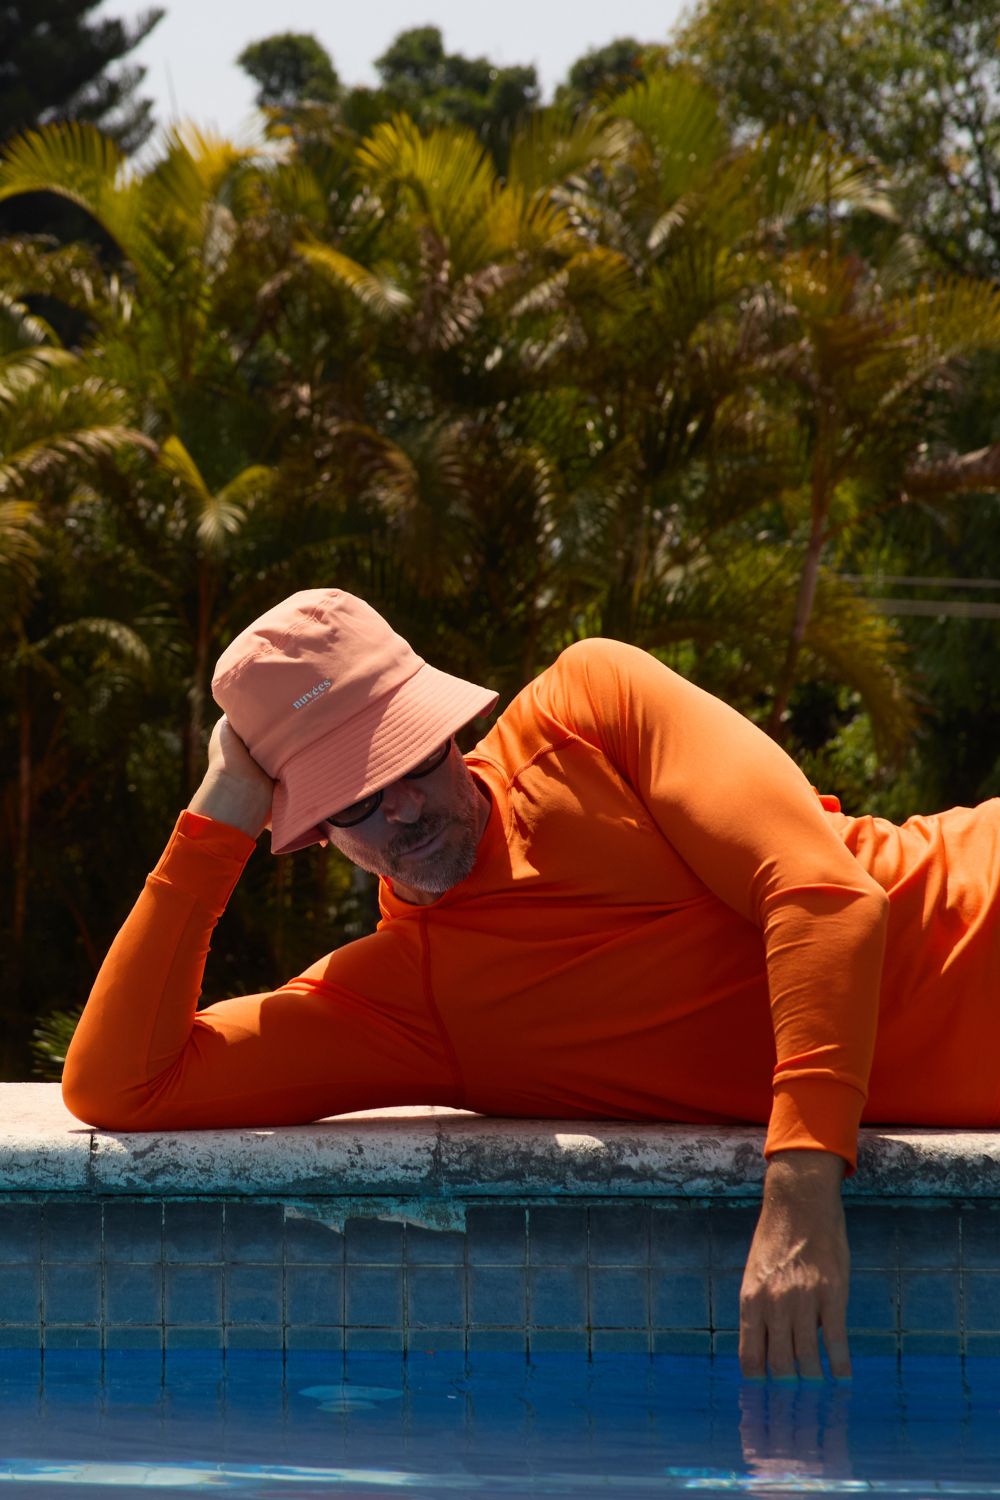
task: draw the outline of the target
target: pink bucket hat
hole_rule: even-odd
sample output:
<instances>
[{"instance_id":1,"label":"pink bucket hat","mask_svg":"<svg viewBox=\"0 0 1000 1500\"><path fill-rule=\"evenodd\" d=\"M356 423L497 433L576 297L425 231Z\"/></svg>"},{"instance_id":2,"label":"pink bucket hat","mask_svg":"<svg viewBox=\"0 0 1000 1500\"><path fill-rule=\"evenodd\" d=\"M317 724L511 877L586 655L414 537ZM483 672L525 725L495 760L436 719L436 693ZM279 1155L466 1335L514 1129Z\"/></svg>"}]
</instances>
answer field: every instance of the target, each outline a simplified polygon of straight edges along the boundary
<instances>
[{"instance_id":1,"label":"pink bucket hat","mask_svg":"<svg viewBox=\"0 0 1000 1500\"><path fill-rule=\"evenodd\" d=\"M283 854L327 839L320 825L330 814L401 777L474 716L490 711L498 694L429 666L365 601L342 590L302 590L271 609L240 633L219 658L212 684L213 697L256 760L276 784L271 821L273 854Z\"/></svg>"}]
</instances>

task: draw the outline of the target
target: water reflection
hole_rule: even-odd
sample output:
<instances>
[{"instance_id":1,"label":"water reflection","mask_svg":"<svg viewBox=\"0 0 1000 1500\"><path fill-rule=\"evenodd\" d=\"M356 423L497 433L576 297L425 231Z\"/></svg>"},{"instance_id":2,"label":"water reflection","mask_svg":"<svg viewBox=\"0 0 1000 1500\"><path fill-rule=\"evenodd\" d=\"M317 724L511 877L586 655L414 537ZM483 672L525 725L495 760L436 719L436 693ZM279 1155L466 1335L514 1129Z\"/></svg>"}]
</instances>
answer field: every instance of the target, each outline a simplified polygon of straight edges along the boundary
<instances>
[{"instance_id":1,"label":"water reflection","mask_svg":"<svg viewBox=\"0 0 1000 1500\"><path fill-rule=\"evenodd\" d=\"M856 1478L850 1455L849 1430L854 1389L851 1383L758 1383L741 1384L738 1395L740 1440L745 1473L758 1479L800 1476L845 1479Z\"/></svg>"},{"instance_id":2,"label":"water reflection","mask_svg":"<svg viewBox=\"0 0 1000 1500\"><path fill-rule=\"evenodd\" d=\"M853 1383L751 1384L741 1382L735 1359L547 1357L530 1364L508 1354L467 1360L457 1353L414 1357L317 1355L168 1356L137 1355L0 1361L0 1489L29 1480L61 1494L65 1484L94 1485L98 1471L107 1490L121 1495L143 1468L143 1489L167 1493L170 1476L184 1474L184 1492L205 1487L247 1496L408 1493L416 1496L587 1495L593 1490L616 1496L789 1492L990 1495L1000 1498L1000 1361L858 1360Z\"/></svg>"}]
</instances>

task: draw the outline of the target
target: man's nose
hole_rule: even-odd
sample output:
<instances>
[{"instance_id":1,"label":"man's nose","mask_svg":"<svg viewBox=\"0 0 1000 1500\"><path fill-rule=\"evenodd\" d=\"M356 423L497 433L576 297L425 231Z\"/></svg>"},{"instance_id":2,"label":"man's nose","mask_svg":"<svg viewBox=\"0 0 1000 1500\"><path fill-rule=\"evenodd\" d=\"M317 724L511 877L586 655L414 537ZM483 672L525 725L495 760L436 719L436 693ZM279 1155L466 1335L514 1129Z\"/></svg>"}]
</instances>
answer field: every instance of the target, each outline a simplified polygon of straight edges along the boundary
<instances>
[{"instance_id":1,"label":"man's nose","mask_svg":"<svg viewBox=\"0 0 1000 1500\"><path fill-rule=\"evenodd\" d=\"M383 792L382 813L386 821L408 824L418 821L423 811L425 798L424 792L416 782L403 778L385 788Z\"/></svg>"}]
</instances>

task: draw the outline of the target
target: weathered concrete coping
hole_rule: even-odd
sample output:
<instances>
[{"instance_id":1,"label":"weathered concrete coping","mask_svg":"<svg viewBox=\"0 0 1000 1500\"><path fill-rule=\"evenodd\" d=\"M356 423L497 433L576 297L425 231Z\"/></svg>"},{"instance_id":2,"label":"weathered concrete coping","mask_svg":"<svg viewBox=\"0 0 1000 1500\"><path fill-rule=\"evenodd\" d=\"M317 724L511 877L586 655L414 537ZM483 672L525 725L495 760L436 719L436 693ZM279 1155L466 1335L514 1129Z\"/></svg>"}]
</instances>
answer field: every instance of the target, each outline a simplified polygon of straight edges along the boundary
<instances>
[{"instance_id":1,"label":"weathered concrete coping","mask_svg":"<svg viewBox=\"0 0 1000 1500\"><path fill-rule=\"evenodd\" d=\"M736 1198L755 1195L763 1176L761 1128L698 1127L611 1122L494 1119L445 1108L410 1107L339 1116L304 1127L121 1134L91 1129L66 1112L56 1084L0 1084L0 1193L331 1196L443 1199L508 1196L528 1197L619 1196ZM859 1170L845 1190L852 1197L1000 1198L1000 1132L893 1128L862 1131Z\"/></svg>"}]
</instances>

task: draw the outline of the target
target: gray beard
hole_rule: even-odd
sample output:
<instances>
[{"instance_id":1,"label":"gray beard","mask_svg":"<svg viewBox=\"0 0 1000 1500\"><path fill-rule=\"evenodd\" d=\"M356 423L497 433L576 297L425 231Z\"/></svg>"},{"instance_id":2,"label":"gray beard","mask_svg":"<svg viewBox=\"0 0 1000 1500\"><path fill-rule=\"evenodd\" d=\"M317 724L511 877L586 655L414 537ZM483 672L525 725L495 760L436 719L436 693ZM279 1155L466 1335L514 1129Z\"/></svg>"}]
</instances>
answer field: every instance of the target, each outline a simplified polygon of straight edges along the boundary
<instances>
[{"instance_id":1,"label":"gray beard","mask_svg":"<svg viewBox=\"0 0 1000 1500\"><path fill-rule=\"evenodd\" d=\"M443 826L455 825L460 831L460 836L452 840L445 848L427 855L426 859L412 864L396 857L396 851L390 851L388 874L390 878L414 889L431 894L440 895L466 879L474 867L477 850L477 827L474 810L470 808L467 816L451 820ZM397 851L401 856L405 854L405 848L420 844L427 836L427 829L417 837L412 837L408 845Z\"/></svg>"}]
</instances>

